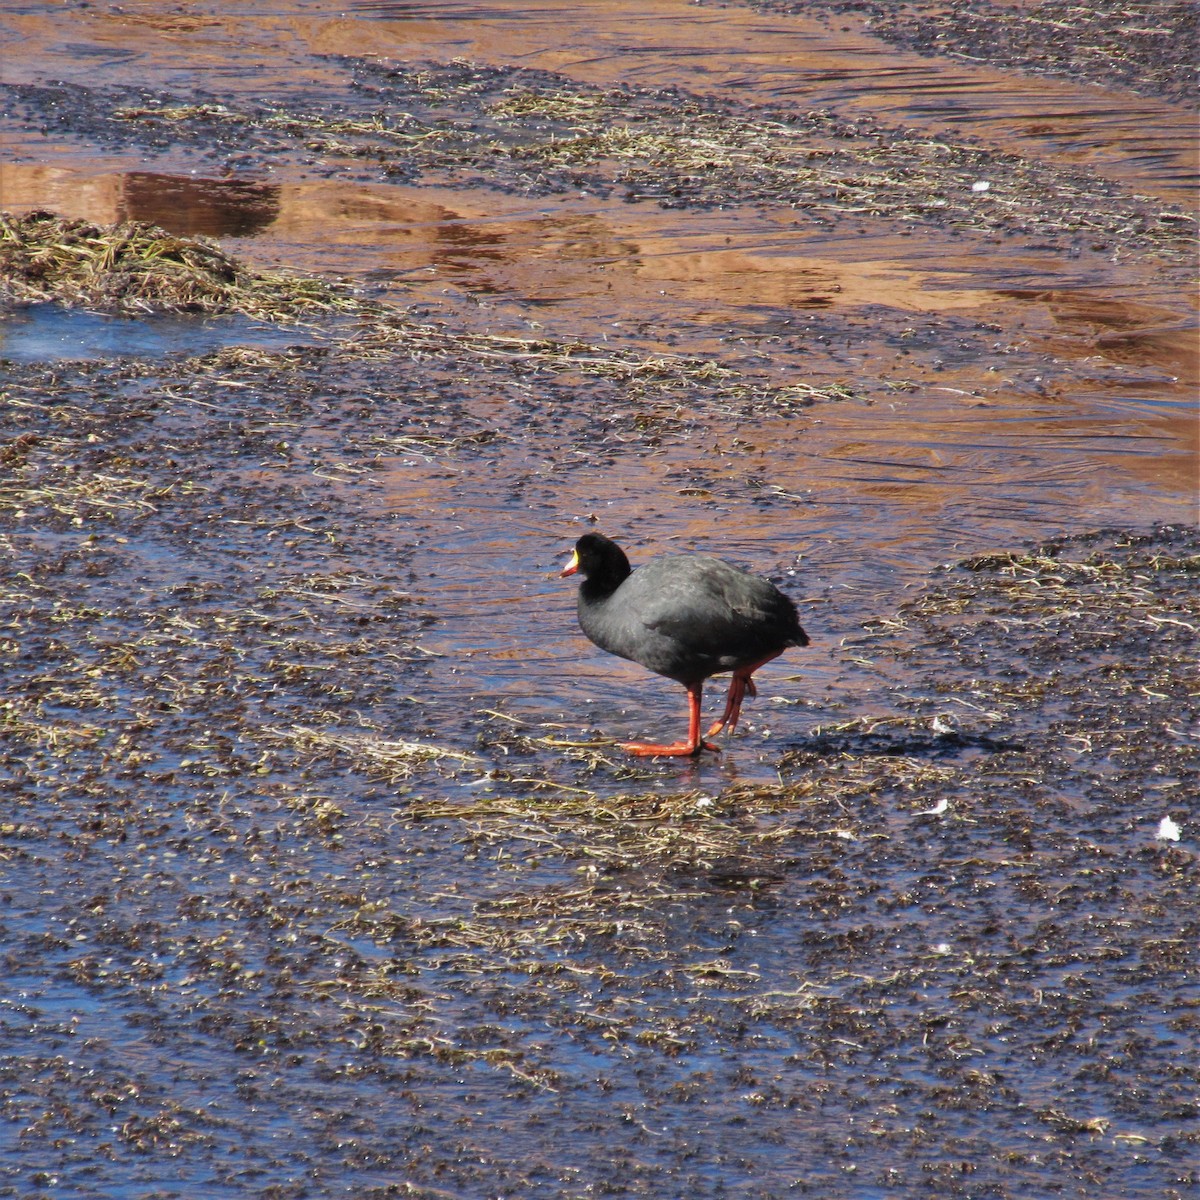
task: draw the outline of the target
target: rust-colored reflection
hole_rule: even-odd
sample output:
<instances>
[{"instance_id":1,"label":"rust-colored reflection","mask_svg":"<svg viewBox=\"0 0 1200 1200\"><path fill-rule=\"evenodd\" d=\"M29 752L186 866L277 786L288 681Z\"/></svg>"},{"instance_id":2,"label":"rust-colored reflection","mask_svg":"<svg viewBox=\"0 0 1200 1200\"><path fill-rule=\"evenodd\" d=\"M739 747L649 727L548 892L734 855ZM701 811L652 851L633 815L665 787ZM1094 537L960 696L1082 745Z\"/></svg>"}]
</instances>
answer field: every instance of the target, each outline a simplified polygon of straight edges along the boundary
<instances>
[{"instance_id":1,"label":"rust-colored reflection","mask_svg":"<svg viewBox=\"0 0 1200 1200\"><path fill-rule=\"evenodd\" d=\"M1189 389L1195 389L1200 382L1200 332L1194 320L1180 320L1177 313L1163 306L1081 290L1048 289L1043 291L1027 290L1004 290L1000 294L1007 298L1021 300L1043 308L1061 333L1084 339L1094 351L1115 362L1158 367ZM1059 337L1055 342L1056 348L1065 349L1070 343Z\"/></svg>"},{"instance_id":2,"label":"rust-colored reflection","mask_svg":"<svg viewBox=\"0 0 1200 1200\"><path fill-rule=\"evenodd\" d=\"M563 201L550 208L498 200L490 195L408 188L348 190L333 184L284 189L279 216L270 233L308 246L322 238L379 269L414 278L427 271L476 292L505 295L527 301L590 305L601 297L605 311L622 309L635 322L642 306L666 295L692 312L722 321L726 309L752 307L804 308L882 303L917 312L969 309L992 303L994 293L974 287L967 272L862 257L825 258L816 251L820 244L768 219L721 213L668 214L615 203ZM886 248L911 255L914 247L898 239Z\"/></svg>"},{"instance_id":3,"label":"rust-colored reflection","mask_svg":"<svg viewBox=\"0 0 1200 1200\"><path fill-rule=\"evenodd\" d=\"M302 269L330 270L330 251L336 252L339 270L391 275L408 281L449 280L465 290L537 303L573 305L636 322L667 300L699 319L724 320L727 309L852 307L878 303L913 312L961 311L991 304L995 294L976 285L968 265L946 258L936 269L910 240L872 241L870 257L858 254L859 240L829 258L817 252L829 242L806 237L768 217L731 213L669 214L620 204L565 199L550 207L476 191L319 183L283 184L135 172L91 174L43 165L9 164L0 167L0 207L17 212L41 208L100 222L134 219L157 223L175 233L259 239L272 256ZM888 249L911 260L875 257Z\"/></svg>"},{"instance_id":4,"label":"rust-colored reflection","mask_svg":"<svg viewBox=\"0 0 1200 1200\"><path fill-rule=\"evenodd\" d=\"M244 238L260 233L272 225L278 216L280 187L276 184L236 179L215 179L138 171L89 175L39 164L7 163L0 167L0 208L21 212L44 207L65 216L106 223L131 219L156 224L176 234Z\"/></svg>"},{"instance_id":5,"label":"rust-colored reflection","mask_svg":"<svg viewBox=\"0 0 1200 1200\"><path fill-rule=\"evenodd\" d=\"M155 223L178 233L199 234L217 237L249 237L269 227L277 217L280 185L233 179L219 180L157 175L145 172L136 172L125 176L122 200L125 218Z\"/></svg>"},{"instance_id":6,"label":"rust-colored reflection","mask_svg":"<svg viewBox=\"0 0 1200 1200\"><path fill-rule=\"evenodd\" d=\"M635 532L642 545L701 544L770 570L773 547L797 548L817 559L829 587L846 589L840 620L862 620L872 598L960 547L1016 542L1060 527L1179 518L1196 496L1195 352L1189 303L1146 260L1116 261L1110 249L1080 245L1071 259L1058 248L908 227L864 214L855 232L835 235L768 207L682 212L579 194L531 199L479 188L397 187L307 176L295 165L268 179L215 179L182 173L188 150L166 147L160 174L128 156L84 162L77 147L24 141L26 160L0 168L0 205L109 220L135 216L180 231L246 238L238 250L252 260L372 280L424 305L467 296L481 325L540 327L561 337L705 354L788 381L849 384L856 398L787 419L712 417L641 455L620 448L601 472L591 467L593 447L532 444L483 393L469 401L507 433L484 469L401 457L380 464L383 503L410 516L432 548L418 569L438 579L441 625L430 636L476 652L503 685L536 694L543 678L528 665L528 582L499 595L487 566L524 538L560 548L550 529L593 513L611 533ZM1114 90L902 54L854 28L668 0L622 3L359 4L337 11L315 1L176 11L133 0L121 7L77 9L69 43L49 13L34 6L5 20L22 51L2 64L6 79L61 78L190 94L201 86L250 107L279 87L296 97L349 86L339 55L406 61L460 57L553 70L585 83L628 81L896 120L944 133L968 127L990 146L1061 162L1082 161L1140 191L1189 200L1195 153L1191 114ZM497 480L539 479L552 497L534 517L497 496ZM567 603L560 635L575 644Z\"/></svg>"},{"instance_id":7,"label":"rust-colored reflection","mask_svg":"<svg viewBox=\"0 0 1200 1200\"><path fill-rule=\"evenodd\" d=\"M1039 437L1046 452L1071 451L1073 465L1039 465L1033 485L1076 471L1081 451L1106 472L1123 469L1166 493L1191 495L1195 481L1196 339L1184 306L1151 302L1136 285L1136 268L1072 259L1073 274L1098 280L1090 286L1063 286L1056 256L1013 255L1011 274L1025 281L1042 276L1045 286L987 286L1005 280L1003 252L987 254L930 230L919 244L876 223L867 235L840 241L799 231L773 214L735 212L677 213L577 198L534 203L480 191L315 183L256 185L135 173L77 178L68 172L18 165L0 175L0 206L21 208L51 204L98 219L153 219L181 232L257 233L250 250L305 269L350 271L400 282L420 297L448 286L526 312L536 304L543 321L572 337L586 327L601 341L605 330L633 331L664 347L689 323L691 348L727 354L714 335L731 320L779 329L797 325L808 311L879 309L907 315L913 321L941 315L983 318L1043 348L1062 364L1033 400L995 400L1004 379L989 356L960 368L954 377L902 364L906 378L955 410L952 443L979 442L989 463L1026 462L1025 439ZM901 499L918 507L979 468L974 460L951 471L935 461L906 428L907 450L887 434L887 413L878 408L855 419L870 430L868 458L880 459L880 443L893 470L883 478L838 444L827 447L823 457L839 468L831 482ZM896 372L896 353L868 323L857 333L852 359L866 379ZM1096 362L1123 368L1120 376L1101 385L1089 377ZM805 369L837 381L839 369L810 356ZM758 358L788 376L795 366L766 350ZM789 473L789 456L777 485L788 493L806 486ZM993 490L1018 490L1031 480L1000 479ZM986 397L986 407L958 406L957 397ZM1055 407L1040 421L1033 416L1045 400ZM1090 494L1083 504L1091 512L1100 502Z\"/></svg>"},{"instance_id":8,"label":"rust-colored reflection","mask_svg":"<svg viewBox=\"0 0 1200 1200\"><path fill-rule=\"evenodd\" d=\"M1081 84L949 58L924 58L874 39L861 20L845 14L832 24L792 14L757 13L738 7L698 7L687 0L528 4L514 0L430 5L368 4L333 9L321 0L293 0L285 5L241 3L235 11L165 9L153 0L129 0L123 5L71 9L71 38L63 38L62 12L56 4L5 15L9 46L2 77L23 82L48 76L81 83L194 88L200 79L242 102L258 104L279 82L295 87L301 62L304 82L316 90L345 82L335 61L318 56L369 56L404 62L465 58L482 63L516 63L607 86L623 83L731 92L762 101L774 99L805 109L833 107L848 118L864 115L937 131L965 129L1000 148L1081 163L1137 189L1192 206L1200 161L1192 113L1178 106L1088 82Z\"/></svg>"}]
</instances>

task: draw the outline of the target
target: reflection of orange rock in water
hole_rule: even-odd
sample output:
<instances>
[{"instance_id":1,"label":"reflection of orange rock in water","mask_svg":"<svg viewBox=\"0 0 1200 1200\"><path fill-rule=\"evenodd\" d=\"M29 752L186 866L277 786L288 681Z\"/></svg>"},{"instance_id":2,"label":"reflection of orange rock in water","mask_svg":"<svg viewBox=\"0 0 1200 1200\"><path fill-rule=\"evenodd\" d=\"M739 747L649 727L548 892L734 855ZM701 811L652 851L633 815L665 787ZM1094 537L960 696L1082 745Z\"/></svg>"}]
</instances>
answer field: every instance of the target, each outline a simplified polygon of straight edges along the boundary
<instances>
[{"instance_id":1,"label":"reflection of orange rock in water","mask_svg":"<svg viewBox=\"0 0 1200 1200\"><path fill-rule=\"evenodd\" d=\"M369 245L375 268L409 273L432 266L444 268L461 280L486 291L486 268L490 261L506 258L510 227L502 215L500 202L483 193L457 193L438 189L320 183L291 185L282 189L280 209L272 234L307 243L319 241L346 247L352 252L355 245Z\"/></svg>"},{"instance_id":2,"label":"reflection of orange rock in water","mask_svg":"<svg viewBox=\"0 0 1200 1200\"><path fill-rule=\"evenodd\" d=\"M99 224L113 223L124 218L122 199L124 177L119 174L86 175L76 170L47 165L6 162L0 165L0 209L20 214L42 208L68 218L87 220Z\"/></svg>"},{"instance_id":3,"label":"reflection of orange rock in water","mask_svg":"<svg viewBox=\"0 0 1200 1200\"><path fill-rule=\"evenodd\" d=\"M280 189L278 185L235 179L213 179L135 172L125 176L122 197L125 219L150 222L180 234L220 237L246 237L268 228L277 217Z\"/></svg>"},{"instance_id":4,"label":"reflection of orange rock in water","mask_svg":"<svg viewBox=\"0 0 1200 1200\"><path fill-rule=\"evenodd\" d=\"M273 223L278 212L279 186L236 179L214 179L145 172L116 173L88 176L76 171L47 166L7 163L0 172L0 208L20 213L44 208L63 216L105 224L127 220L147 222L179 235L222 237L246 237L260 232Z\"/></svg>"}]
</instances>

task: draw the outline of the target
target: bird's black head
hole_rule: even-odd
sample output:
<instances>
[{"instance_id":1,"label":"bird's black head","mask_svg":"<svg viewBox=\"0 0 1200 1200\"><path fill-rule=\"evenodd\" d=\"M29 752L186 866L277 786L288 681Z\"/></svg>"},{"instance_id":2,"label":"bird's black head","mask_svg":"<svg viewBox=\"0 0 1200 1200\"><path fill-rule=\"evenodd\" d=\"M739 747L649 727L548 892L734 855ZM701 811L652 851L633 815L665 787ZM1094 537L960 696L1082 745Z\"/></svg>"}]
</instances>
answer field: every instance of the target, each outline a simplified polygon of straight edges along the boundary
<instances>
[{"instance_id":1,"label":"bird's black head","mask_svg":"<svg viewBox=\"0 0 1200 1200\"><path fill-rule=\"evenodd\" d=\"M577 541L571 560L562 571L560 576L566 576L580 572L590 583L608 591L615 590L631 573L631 567L625 553L615 542L597 533L587 533Z\"/></svg>"}]
</instances>

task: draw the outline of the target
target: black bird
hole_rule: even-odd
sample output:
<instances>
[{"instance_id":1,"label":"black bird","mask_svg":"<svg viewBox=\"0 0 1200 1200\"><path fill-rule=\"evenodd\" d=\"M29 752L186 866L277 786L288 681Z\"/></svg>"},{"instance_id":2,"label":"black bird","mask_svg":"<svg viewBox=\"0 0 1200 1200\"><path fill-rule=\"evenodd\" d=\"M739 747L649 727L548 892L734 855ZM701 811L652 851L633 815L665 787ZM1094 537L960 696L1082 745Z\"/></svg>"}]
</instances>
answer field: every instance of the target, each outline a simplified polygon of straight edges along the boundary
<instances>
[{"instance_id":1,"label":"black bird","mask_svg":"<svg viewBox=\"0 0 1200 1200\"><path fill-rule=\"evenodd\" d=\"M683 684L688 691L689 725L687 740L669 744L629 743L622 747L635 755L697 755L702 750L720 750L700 735L701 701L704 680L717 673L733 672L724 711L705 736L709 739L726 727L735 731L744 697L757 695L752 673L790 647L806 647L810 640L800 625L794 602L769 582L712 556L693 554L660 557L634 571L621 547L601 534L589 533L580 538L560 578L580 572L584 578L578 593L578 617L584 633L597 646Z\"/></svg>"}]
</instances>

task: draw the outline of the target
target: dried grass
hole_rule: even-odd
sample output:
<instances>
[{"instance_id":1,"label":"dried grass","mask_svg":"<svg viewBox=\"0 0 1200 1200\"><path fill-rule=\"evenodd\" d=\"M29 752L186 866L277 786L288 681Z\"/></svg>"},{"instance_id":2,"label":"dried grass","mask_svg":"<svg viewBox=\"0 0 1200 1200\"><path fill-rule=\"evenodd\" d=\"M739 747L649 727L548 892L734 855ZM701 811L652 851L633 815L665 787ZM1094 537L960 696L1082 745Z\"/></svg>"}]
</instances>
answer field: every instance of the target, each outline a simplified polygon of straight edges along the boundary
<instances>
[{"instance_id":1,"label":"dried grass","mask_svg":"<svg viewBox=\"0 0 1200 1200\"><path fill-rule=\"evenodd\" d=\"M0 212L0 293L21 304L54 301L65 305L135 314L162 312L239 313L258 319L279 321L361 307L337 286L321 280L279 273L253 272L207 239L176 236L148 223L128 222L103 226L37 211L21 216Z\"/></svg>"}]
</instances>

